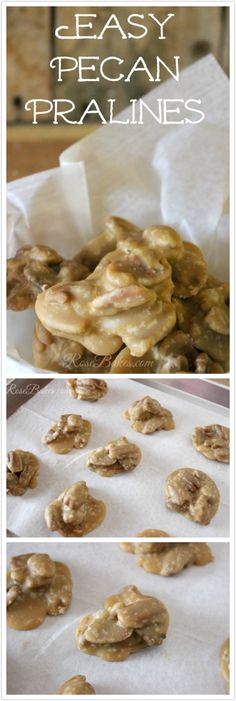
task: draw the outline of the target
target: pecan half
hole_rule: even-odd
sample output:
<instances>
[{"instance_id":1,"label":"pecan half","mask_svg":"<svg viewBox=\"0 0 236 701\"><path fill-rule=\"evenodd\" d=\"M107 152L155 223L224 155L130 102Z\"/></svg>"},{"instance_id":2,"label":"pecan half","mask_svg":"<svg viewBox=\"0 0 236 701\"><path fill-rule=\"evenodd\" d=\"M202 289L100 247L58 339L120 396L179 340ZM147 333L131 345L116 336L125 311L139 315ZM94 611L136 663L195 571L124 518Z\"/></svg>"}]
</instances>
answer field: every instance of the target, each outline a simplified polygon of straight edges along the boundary
<instances>
[{"instance_id":1,"label":"pecan half","mask_svg":"<svg viewBox=\"0 0 236 701\"><path fill-rule=\"evenodd\" d=\"M69 390L70 395L75 399L79 400L92 401L96 401L104 396L107 392L107 383L102 380L90 378L86 379L81 379L78 378L66 380L66 383Z\"/></svg>"},{"instance_id":2,"label":"pecan half","mask_svg":"<svg viewBox=\"0 0 236 701\"><path fill-rule=\"evenodd\" d=\"M123 416L129 420L132 428L136 431L143 433L148 434L161 430L170 430L174 428L175 424L172 413L168 410L162 407L158 401L148 396L146 396L139 400L135 401L127 410L123 412Z\"/></svg>"},{"instance_id":3,"label":"pecan half","mask_svg":"<svg viewBox=\"0 0 236 701\"><path fill-rule=\"evenodd\" d=\"M133 443L131 443L124 437L122 437L109 443L106 446L97 448L90 453L87 459L87 467L98 474L105 477L110 477L116 474L134 470L140 462L141 458L141 451L138 446Z\"/></svg>"},{"instance_id":4,"label":"pecan half","mask_svg":"<svg viewBox=\"0 0 236 701\"><path fill-rule=\"evenodd\" d=\"M169 619L168 613L164 604L154 597L144 595L134 586L127 586L119 594L109 597L104 603L104 607L95 613L87 616L82 619L76 631L76 642L80 650L91 655L96 655L108 661L120 661L126 659L129 655L146 647L150 647L154 645L161 645L167 634Z\"/></svg>"},{"instance_id":5,"label":"pecan half","mask_svg":"<svg viewBox=\"0 0 236 701\"><path fill-rule=\"evenodd\" d=\"M70 452L73 448L80 449L87 445L91 432L91 423L87 420L83 419L80 415L69 414L67 415L62 415L56 424L54 424L42 438L42 443L47 446L53 451L57 453L64 454Z\"/></svg>"},{"instance_id":6,"label":"pecan half","mask_svg":"<svg viewBox=\"0 0 236 701\"><path fill-rule=\"evenodd\" d=\"M229 463L229 454L230 428L218 424L214 424L203 427L195 427L192 433L192 442L197 451L201 453L209 459L219 461L225 463Z\"/></svg>"},{"instance_id":7,"label":"pecan half","mask_svg":"<svg viewBox=\"0 0 236 701\"><path fill-rule=\"evenodd\" d=\"M189 468L181 468L171 473L167 479L165 489L166 505L169 509L181 513L188 519L204 525L209 524L211 520L216 513L218 509L220 501L220 494L215 482L202 471Z\"/></svg>"}]
</instances>

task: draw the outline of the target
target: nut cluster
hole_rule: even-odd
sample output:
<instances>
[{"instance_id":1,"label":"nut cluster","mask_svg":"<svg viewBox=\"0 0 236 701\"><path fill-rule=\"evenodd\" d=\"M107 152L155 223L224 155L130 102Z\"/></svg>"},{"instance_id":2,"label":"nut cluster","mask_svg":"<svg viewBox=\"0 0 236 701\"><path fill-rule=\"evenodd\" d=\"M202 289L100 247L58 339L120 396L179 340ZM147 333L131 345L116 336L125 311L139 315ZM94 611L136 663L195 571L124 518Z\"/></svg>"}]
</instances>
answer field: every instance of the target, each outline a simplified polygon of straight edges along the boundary
<instances>
[{"instance_id":1,"label":"nut cluster","mask_svg":"<svg viewBox=\"0 0 236 701\"><path fill-rule=\"evenodd\" d=\"M121 350L111 363L110 372L121 373L161 373L165 374L182 373L219 373L224 372L223 366L218 362L214 360L205 352L199 350L195 347L190 335L179 330L173 330L160 342L140 358L132 356L128 348Z\"/></svg>"},{"instance_id":2,"label":"nut cluster","mask_svg":"<svg viewBox=\"0 0 236 701\"><path fill-rule=\"evenodd\" d=\"M38 482L40 464L38 458L33 453L19 449L9 451L7 458L7 471L6 478L7 492L15 496L20 496L24 494L28 488L33 489L37 486Z\"/></svg>"},{"instance_id":3,"label":"nut cluster","mask_svg":"<svg viewBox=\"0 0 236 701\"><path fill-rule=\"evenodd\" d=\"M36 319L33 337L33 354L36 367L62 373L67 372L79 372L82 366L86 372L84 363L88 361L84 358L84 350L81 344L76 341L72 341L68 339L59 337L51 334L41 323L38 318ZM83 365L81 365L82 361L83 357Z\"/></svg>"},{"instance_id":4,"label":"nut cluster","mask_svg":"<svg viewBox=\"0 0 236 701\"><path fill-rule=\"evenodd\" d=\"M135 401L127 410L123 412L123 416L129 420L132 428L136 431L146 434L150 434L156 431L163 430L170 430L175 428L175 423L171 412L161 406L161 404L156 400L148 396L146 396L139 400Z\"/></svg>"},{"instance_id":5,"label":"nut cluster","mask_svg":"<svg viewBox=\"0 0 236 701\"><path fill-rule=\"evenodd\" d=\"M214 424L203 427L195 427L192 433L192 442L197 451L201 453L210 460L214 460L225 463L229 463L229 456L230 428L218 424Z\"/></svg>"},{"instance_id":6,"label":"nut cluster","mask_svg":"<svg viewBox=\"0 0 236 701\"><path fill-rule=\"evenodd\" d=\"M219 492L215 482L202 471L189 468L180 468L171 473L167 478L165 488L166 506L173 511L179 512L188 519L200 524L208 525L218 509L220 498Z\"/></svg>"},{"instance_id":7,"label":"nut cluster","mask_svg":"<svg viewBox=\"0 0 236 701\"><path fill-rule=\"evenodd\" d=\"M45 518L47 526L50 531L57 531L60 535L68 537L82 537L99 526L103 522L106 512L105 502L97 500L90 495L86 482L82 481L74 484L63 491L58 498L49 504L45 511Z\"/></svg>"},{"instance_id":8,"label":"nut cluster","mask_svg":"<svg viewBox=\"0 0 236 701\"><path fill-rule=\"evenodd\" d=\"M59 689L54 694L61 695L91 695L96 693L94 688L91 684L87 682L86 677L82 675L76 675L65 682L61 685Z\"/></svg>"},{"instance_id":9,"label":"nut cluster","mask_svg":"<svg viewBox=\"0 0 236 701\"><path fill-rule=\"evenodd\" d=\"M76 400L95 401L101 398L106 394L107 390L107 384L104 380L94 379L93 378L83 379L76 378L72 379L66 380L70 395Z\"/></svg>"},{"instance_id":10,"label":"nut cluster","mask_svg":"<svg viewBox=\"0 0 236 701\"><path fill-rule=\"evenodd\" d=\"M89 272L88 268L75 260L64 260L55 250L43 245L36 245L34 246L25 246L17 251L16 256L7 260L7 308L16 311L21 311L34 306L37 296L41 291L58 283L66 281L79 280L85 277Z\"/></svg>"},{"instance_id":11,"label":"nut cluster","mask_svg":"<svg viewBox=\"0 0 236 701\"><path fill-rule=\"evenodd\" d=\"M55 423L43 437L42 440L43 444L47 445L50 449L57 453L64 454L70 452L73 448L80 449L87 445L91 432L91 424L88 420L84 420L80 415L73 414L61 415L57 423Z\"/></svg>"},{"instance_id":12,"label":"nut cluster","mask_svg":"<svg viewBox=\"0 0 236 701\"><path fill-rule=\"evenodd\" d=\"M41 323L54 339L46 348L41 348L37 325L33 345L36 366L43 367L55 362L55 346L63 339L67 339L69 356L74 354L69 345L77 343L84 359L76 370L66 359L66 355L58 359L58 370L63 372L63 366L69 372L86 372L87 353L105 358L106 371L117 372L206 372L227 372L229 355L228 292L227 285L209 276L202 252L198 247L191 243L183 241L173 228L161 225L155 225L142 230L133 224L117 217L111 217L105 221L105 230L85 247L73 260L90 271L85 279L73 278L72 283L68 278L39 294L36 301L36 313ZM102 361L98 371L103 372L104 368ZM90 357L91 367L94 361Z\"/></svg>"},{"instance_id":13,"label":"nut cluster","mask_svg":"<svg viewBox=\"0 0 236 701\"><path fill-rule=\"evenodd\" d=\"M87 350L95 354L104 355L117 353L124 342L132 353L138 357L143 355L157 342L169 333L175 325L176 315L174 306L170 300L172 285L170 280L171 270L167 260L159 260L154 251L142 244L124 241L116 250L106 255L100 262L94 272L83 281L59 284L41 293L36 300L36 312L42 324L53 334L79 341ZM167 292L167 279L169 292Z\"/></svg>"},{"instance_id":14,"label":"nut cluster","mask_svg":"<svg viewBox=\"0 0 236 701\"><path fill-rule=\"evenodd\" d=\"M108 661L118 661L125 660L129 655L147 647L161 645L167 634L169 621L168 611L163 603L155 597L143 595L135 586L126 586L119 594L109 597L104 603L103 608L90 615L83 617L76 631L76 642L80 650L88 654L97 656Z\"/></svg>"},{"instance_id":15,"label":"nut cluster","mask_svg":"<svg viewBox=\"0 0 236 701\"><path fill-rule=\"evenodd\" d=\"M8 574L7 600L8 612L8 625L19 630L28 630L38 627L44 620L47 614L53 616L64 614L71 602L72 592L72 584L70 570L64 563L54 561L46 554L28 554L10 558L10 570Z\"/></svg>"},{"instance_id":16,"label":"nut cluster","mask_svg":"<svg viewBox=\"0 0 236 701\"><path fill-rule=\"evenodd\" d=\"M224 642L221 648L220 655L220 666L222 674L226 682L227 686L227 688L229 688L230 678L230 643L229 638L224 641Z\"/></svg>"},{"instance_id":17,"label":"nut cluster","mask_svg":"<svg viewBox=\"0 0 236 701\"><path fill-rule=\"evenodd\" d=\"M213 557L210 549L208 545L204 543L177 543L138 542L134 543L122 543L121 548L138 556L137 564L148 572L166 577L174 575L178 573L182 570L191 565L203 566L212 561ZM160 537L160 531L153 531L153 537ZM148 537L149 531L144 531L140 537Z\"/></svg>"},{"instance_id":18,"label":"nut cluster","mask_svg":"<svg viewBox=\"0 0 236 701\"><path fill-rule=\"evenodd\" d=\"M113 441L102 447L92 450L87 459L87 467L98 474L105 477L110 477L115 474L127 472L134 470L140 462L141 458L141 451L137 445L128 441L126 437L122 437Z\"/></svg>"}]
</instances>

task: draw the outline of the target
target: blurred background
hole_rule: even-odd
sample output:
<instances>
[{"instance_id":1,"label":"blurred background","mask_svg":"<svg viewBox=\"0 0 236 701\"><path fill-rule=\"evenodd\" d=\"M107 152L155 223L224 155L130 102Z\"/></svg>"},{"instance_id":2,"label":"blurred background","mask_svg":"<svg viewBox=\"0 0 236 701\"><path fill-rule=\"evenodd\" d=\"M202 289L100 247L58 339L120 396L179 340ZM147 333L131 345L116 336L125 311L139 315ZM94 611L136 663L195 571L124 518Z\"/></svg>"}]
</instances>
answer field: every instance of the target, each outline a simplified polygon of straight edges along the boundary
<instances>
[{"instance_id":1,"label":"blurred background","mask_svg":"<svg viewBox=\"0 0 236 701\"><path fill-rule=\"evenodd\" d=\"M73 34L75 26L74 12L97 13L96 34L101 31L110 15L115 13L121 25L126 30L126 17L134 12L134 8L88 6L84 7L7 7L7 14L7 172L8 181L36 172L57 166L59 154L72 143L88 134L100 124L90 117L84 125L75 126L64 124L53 126L49 115L43 116L40 125L32 126L32 114L24 109L25 101L35 98L51 100L55 97L69 99L79 104L78 119L93 97L100 105L109 98L116 97L119 111L127 106L131 98L138 98L158 84L148 82L146 76L140 71L130 83L120 82L110 83L102 79L97 83L77 83L76 71L66 74L62 83L57 82L56 70L49 69L50 59L57 56L99 55L101 60L111 54L125 59L125 74L130 70L138 56L142 55L151 71L157 55L172 68L171 56L180 55L180 69L184 68L209 53L214 55L225 72L229 75L229 7L150 7L146 6L137 8L139 13L151 11L163 22L168 12L176 14L166 25L166 41L158 41L157 25L150 19L148 35L142 39L122 41L118 31L107 31L102 42L87 40L60 40L55 37L55 28L62 25L68 25L72 31L67 33ZM165 72L166 78L171 77Z\"/></svg>"}]
</instances>

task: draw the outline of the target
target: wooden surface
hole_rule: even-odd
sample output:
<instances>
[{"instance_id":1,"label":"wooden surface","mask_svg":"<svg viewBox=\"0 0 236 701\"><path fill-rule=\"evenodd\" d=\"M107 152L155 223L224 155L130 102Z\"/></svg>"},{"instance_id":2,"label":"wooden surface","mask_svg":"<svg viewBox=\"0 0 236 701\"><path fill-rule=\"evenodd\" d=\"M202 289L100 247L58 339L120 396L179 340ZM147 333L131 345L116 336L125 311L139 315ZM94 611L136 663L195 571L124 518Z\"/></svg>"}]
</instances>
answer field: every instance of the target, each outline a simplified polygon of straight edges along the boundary
<instances>
[{"instance_id":1,"label":"wooden surface","mask_svg":"<svg viewBox=\"0 0 236 701\"><path fill-rule=\"evenodd\" d=\"M58 166L58 161L60 153L72 143L64 140L63 142L57 141L48 143L46 148L42 148L42 142L39 140L32 144L22 141L18 143L9 143L7 150L7 178L8 182L42 171Z\"/></svg>"},{"instance_id":2,"label":"wooden surface","mask_svg":"<svg viewBox=\"0 0 236 701\"><path fill-rule=\"evenodd\" d=\"M90 133L96 128L96 125L89 125L81 127L61 127L45 126L41 125L36 127L21 125L23 126L8 127L7 134L7 182L20 178L45 170L59 166L59 157L63 150Z\"/></svg>"}]
</instances>

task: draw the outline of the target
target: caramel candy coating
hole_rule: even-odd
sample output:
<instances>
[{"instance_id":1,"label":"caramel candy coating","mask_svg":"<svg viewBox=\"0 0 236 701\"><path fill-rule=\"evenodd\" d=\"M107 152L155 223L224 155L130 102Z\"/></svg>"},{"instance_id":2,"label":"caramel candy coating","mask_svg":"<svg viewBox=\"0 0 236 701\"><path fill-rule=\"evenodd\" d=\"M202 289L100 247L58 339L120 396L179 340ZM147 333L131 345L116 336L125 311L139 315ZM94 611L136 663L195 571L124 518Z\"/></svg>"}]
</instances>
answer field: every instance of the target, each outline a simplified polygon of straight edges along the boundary
<instances>
[{"instance_id":1,"label":"caramel candy coating","mask_svg":"<svg viewBox=\"0 0 236 701\"><path fill-rule=\"evenodd\" d=\"M172 261L182 256L184 251L183 245L183 241L177 231L171 227L163 225L153 225L144 230L142 238L144 242L157 252L160 256Z\"/></svg>"},{"instance_id":2,"label":"caramel candy coating","mask_svg":"<svg viewBox=\"0 0 236 701\"><path fill-rule=\"evenodd\" d=\"M155 360L153 356L152 350L147 353L143 356L139 358L132 355L127 347L125 347L115 356L110 367L109 372L112 374L129 374L133 373L137 374L142 373L150 373L155 371Z\"/></svg>"},{"instance_id":3,"label":"caramel candy coating","mask_svg":"<svg viewBox=\"0 0 236 701\"><path fill-rule=\"evenodd\" d=\"M78 372L84 352L84 350L81 344L74 341L56 336L54 336L44 327L38 319L36 319L33 337L33 347L32 345L34 365L38 368L45 369L61 373L69 372L70 373Z\"/></svg>"},{"instance_id":4,"label":"caramel candy coating","mask_svg":"<svg viewBox=\"0 0 236 701\"><path fill-rule=\"evenodd\" d=\"M28 488L32 489L37 488L40 464L38 458L33 453L19 449L9 451L7 458L7 469L6 480L7 490L11 495L18 496L24 495Z\"/></svg>"},{"instance_id":5,"label":"caramel candy coating","mask_svg":"<svg viewBox=\"0 0 236 701\"><path fill-rule=\"evenodd\" d=\"M220 655L220 666L221 672L226 682L227 686L227 688L229 688L230 680L230 643L229 638L224 641L224 642L221 648Z\"/></svg>"},{"instance_id":6,"label":"caramel candy coating","mask_svg":"<svg viewBox=\"0 0 236 701\"><path fill-rule=\"evenodd\" d=\"M107 383L103 380L88 378L87 379L83 378L81 379L77 378L75 379L71 379L65 380L70 394L74 399L88 401L96 401L104 396L107 392Z\"/></svg>"},{"instance_id":7,"label":"caramel candy coating","mask_svg":"<svg viewBox=\"0 0 236 701\"><path fill-rule=\"evenodd\" d=\"M176 230L166 225L152 225L143 230L133 223L118 217L109 217L105 222L104 230L84 247L72 261L58 263L60 271L55 280L58 284L49 281L40 294L37 288L36 312L39 323L49 333L50 343L40 342L40 330L36 329L33 342L33 353L35 366L59 372L80 373L92 372L133 373L218 373L229 372L229 328L228 285L208 275L206 264L201 250L194 244L184 241ZM85 272L78 277L72 268L77 265L85 266ZM101 365L96 361L100 355Z\"/></svg>"},{"instance_id":8,"label":"caramel candy coating","mask_svg":"<svg viewBox=\"0 0 236 701\"><path fill-rule=\"evenodd\" d=\"M184 374L189 373L223 373L224 369L221 364L211 359L207 353L197 351L194 347L189 336L180 331L175 331L166 336L164 340L155 346L150 351L140 358L132 356L128 348L122 349L117 355L112 362L109 372L119 374L119 373L128 374L164 373L169 374L180 373Z\"/></svg>"},{"instance_id":9,"label":"caramel candy coating","mask_svg":"<svg viewBox=\"0 0 236 701\"><path fill-rule=\"evenodd\" d=\"M162 543L159 544L155 542L151 542L140 543L124 542L120 543L120 548L124 551L129 552L134 554L138 548L140 552L157 552L159 547L161 550L163 547ZM146 529L137 534L136 537L141 538L168 538L171 536L164 531L156 529Z\"/></svg>"},{"instance_id":10,"label":"caramel candy coating","mask_svg":"<svg viewBox=\"0 0 236 701\"><path fill-rule=\"evenodd\" d=\"M193 565L202 566L207 564L213 560L211 551L208 545L203 543L180 543L176 544L170 544L169 547L164 544L162 551L150 553L141 554L138 559L138 565L148 572L166 577L175 575L189 566Z\"/></svg>"},{"instance_id":11,"label":"caramel candy coating","mask_svg":"<svg viewBox=\"0 0 236 701\"><path fill-rule=\"evenodd\" d=\"M214 560L209 546L204 543L156 543L152 542L148 543L137 543L122 544L122 546L131 545L133 549L121 548L138 556L137 564L147 572L167 577L175 575L190 565L202 566ZM144 533L147 538L148 531Z\"/></svg>"},{"instance_id":12,"label":"caramel candy coating","mask_svg":"<svg viewBox=\"0 0 236 701\"><path fill-rule=\"evenodd\" d=\"M138 432L146 434L150 434L156 431L163 430L172 430L176 426L171 412L161 406L161 404L156 400L148 396L144 396L141 400L136 400L128 409L123 412L123 416L129 420L133 429Z\"/></svg>"},{"instance_id":13,"label":"caramel candy coating","mask_svg":"<svg viewBox=\"0 0 236 701\"><path fill-rule=\"evenodd\" d=\"M7 622L9 626L17 630L30 630L37 627L42 624L47 614L53 616L63 615L71 603L72 593L72 582L69 568L63 563L51 560L47 554L33 554L29 554L12 557L10 563L10 570L8 574L7 613Z\"/></svg>"},{"instance_id":14,"label":"caramel candy coating","mask_svg":"<svg viewBox=\"0 0 236 701\"><path fill-rule=\"evenodd\" d=\"M113 356L98 356L88 352L80 343L53 335L43 327L38 318L36 320L33 337L33 357L35 366L39 368L54 371L60 373L70 373L74 374L92 372L100 373L109 372L113 360Z\"/></svg>"},{"instance_id":15,"label":"caramel candy coating","mask_svg":"<svg viewBox=\"0 0 236 701\"><path fill-rule=\"evenodd\" d=\"M85 616L81 621L76 631L76 642L79 649L87 654L98 656L107 661L123 661L130 655L148 646L161 645L167 634L169 622L168 612L164 604L159 600L153 597L144 595L134 586L127 586L119 594L107 598L104 604L104 608L91 615Z\"/></svg>"},{"instance_id":16,"label":"caramel candy coating","mask_svg":"<svg viewBox=\"0 0 236 701\"><path fill-rule=\"evenodd\" d=\"M171 473L167 479L165 488L166 506L172 510L180 513L188 519L204 525L208 525L218 509L220 501L220 494L215 482L202 471L190 468L180 468Z\"/></svg>"},{"instance_id":17,"label":"caramel candy coating","mask_svg":"<svg viewBox=\"0 0 236 701\"><path fill-rule=\"evenodd\" d=\"M18 250L15 256L7 261L7 308L16 311L21 311L34 306L35 299L40 291L45 288L53 286L60 281L79 280L84 278L89 274L89 269L75 260L64 260L55 250L43 245L37 245L33 246L26 246Z\"/></svg>"},{"instance_id":18,"label":"caramel candy coating","mask_svg":"<svg viewBox=\"0 0 236 701\"><path fill-rule=\"evenodd\" d=\"M142 454L138 446L128 441L125 437L122 437L109 443L105 446L94 450L90 453L87 459L87 467L91 470L104 477L110 477L116 474L127 472L134 470L140 462Z\"/></svg>"},{"instance_id":19,"label":"caramel candy coating","mask_svg":"<svg viewBox=\"0 0 236 701\"><path fill-rule=\"evenodd\" d=\"M63 491L58 498L49 504L45 510L45 518L47 526L50 531L57 531L61 536L68 537L82 537L93 530L99 527L104 520L106 513L106 507L104 502L96 499L89 494L88 488L85 482L81 481L74 484Z\"/></svg>"},{"instance_id":20,"label":"caramel candy coating","mask_svg":"<svg viewBox=\"0 0 236 701\"><path fill-rule=\"evenodd\" d=\"M111 367L110 372L123 373L164 373L169 374L180 373L184 374L189 373L224 373L224 367L219 362L215 361L205 352L199 351L194 345L189 334L179 330L174 330L169 334L160 342L154 346L151 350L140 358L136 358L132 356L128 348L122 349L113 361Z\"/></svg>"},{"instance_id":21,"label":"caramel candy coating","mask_svg":"<svg viewBox=\"0 0 236 701\"><path fill-rule=\"evenodd\" d=\"M134 225L130 224L126 220L115 217L110 217L105 220L105 227L103 231L88 242L80 251L76 256L76 260L89 267L92 272L103 257L116 248L119 234L124 232L133 230Z\"/></svg>"},{"instance_id":22,"label":"caramel candy coating","mask_svg":"<svg viewBox=\"0 0 236 701\"><path fill-rule=\"evenodd\" d=\"M62 415L56 424L55 423L42 438L42 443L47 446L53 451L60 454L65 454L71 451L73 448L80 449L87 445L91 432L91 423L87 420L82 419L81 415L69 414L67 415Z\"/></svg>"},{"instance_id":23,"label":"caramel candy coating","mask_svg":"<svg viewBox=\"0 0 236 701\"><path fill-rule=\"evenodd\" d=\"M153 356L155 363L155 371L165 373L178 373L176 372L184 373L194 371L192 372L197 372L196 364L198 356L198 353L192 342L190 335L179 330L175 330L166 336L166 338L160 343L153 348Z\"/></svg>"},{"instance_id":24,"label":"caramel candy coating","mask_svg":"<svg viewBox=\"0 0 236 701\"><path fill-rule=\"evenodd\" d=\"M171 269L166 259L159 260L154 251L135 241L122 241L119 248L109 253L102 259L93 273L83 282L55 286L38 296L36 304L36 312L41 322L52 335L67 338L80 343L91 352L100 355L115 354L124 342L135 356L141 356L151 348L154 343L162 339L175 325L175 309L170 301L164 301L158 291L160 284L171 277Z\"/></svg>"},{"instance_id":25,"label":"caramel candy coating","mask_svg":"<svg viewBox=\"0 0 236 701\"><path fill-rule=\"evenodd\" d=\"M91 695L96 693L94 688L91 684L87 682L86 677L82 675L77 675L72 677L61 685L55 693L57 695Z\"/></svg>"},{"instance_id":26,"label":"caramel candy coating","mask_svg":"<svg viewBox=\"0 0 236 701\"><path fill-rule=\"evenodd\" d=\"M186 298L196 295L204 286L207 280L207 267L202 253L200 249L192 243L184 242L183 245L183 253L178 259L171 260L172 268L172 277L174 284L174 296Z\"/></svg>"},{"instance_id":27,"label":"caramel candy coating","mask_svg":"<svg viewBox=\"0 0 236 701\"><path fill-rule=\"evenodd\" d=\"M175 304L177 315L177 322L180 329L185 332L189 333L195 348L208 354L210 358L223 366L224 371L228 371L229 363L229 329L228 286L222 283L218 283L209 279L206 284L206 287L199 292L193 299L181 300L175 299ZM214 288L208 286L214 284Z\"/></svg>"},{"instance_id":28,"label":"caramel candy coating","mask_svg":"<svg viewBox=\"0 0 236 701\"><path fill-rule=\"evenodd\" d=\"M192 442L197 451L201 453L210 460L214 460L225 463L229 463L229 452L230 428L217 424L207 426L194 428L192 435Z\"/></svg>"}]
</instances>

